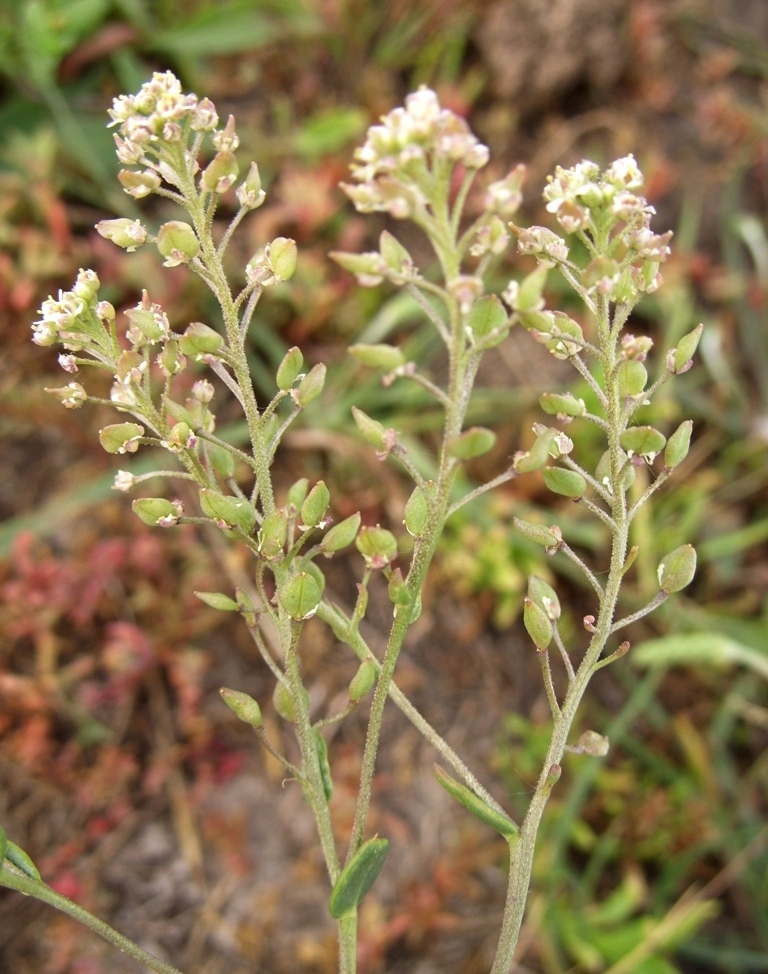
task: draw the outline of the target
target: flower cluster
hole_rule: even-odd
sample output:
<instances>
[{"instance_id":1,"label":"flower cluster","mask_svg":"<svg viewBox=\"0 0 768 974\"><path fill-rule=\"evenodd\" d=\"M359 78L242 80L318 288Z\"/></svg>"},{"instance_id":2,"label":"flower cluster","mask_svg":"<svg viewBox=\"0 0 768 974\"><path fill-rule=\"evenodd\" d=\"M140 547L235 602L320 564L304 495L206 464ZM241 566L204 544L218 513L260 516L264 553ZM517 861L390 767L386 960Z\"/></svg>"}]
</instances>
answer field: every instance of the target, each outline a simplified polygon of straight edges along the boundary
<instances>
[{"instance_id":1,"label":"flower cluster","mask_svg":"<svg viewBox=\"0 0 768 974\"><path fill-rule=\"evenodd\" d=\"M360 212L387 211L397 218L408 218L428 203L420 184L430 170L460 164L469 170L477 170L486 165L490 152L470 131L466 121L448 109L441 108L436 93L422 85L417 91L407 96L404 108L397 108L381 118L381 124L372 126L368 131L366 144L355 152L356 162L351 165L352 175L359 185L342 185Z\"/></svg>"},{"instance_id":2,"label":"flower cluster","mask_svg":"<svg viewBox=\"0 0 768 974\"><path fill-rule=\"evenodd\" d=\"M548 177L548 184L544 191L548 211L554 213L559 223L568 234L583 230L596 231L608 221L622 220L626 223L639 223L647 226L648 220L655 211L642 196L637 195L632 191L642 188L643 177L633 156L629 155L613 162L603 173L596 163L585 160L570 169L557 166L554 176Z\"/></svg>"},{"instance_id":3,"label":"flower cluster","mask_svg":"<svg viewBox=\"0 0 768 974\"><path fill-rule=\"evenodd\" d=\"M111 363L119 349L109 327L115 316L114 308L109 302L96 300L99 284L98 278L94 271L81 269L71 291L59 291L58 298L49 297L43 303L40 310L41 318L32 325L32 339L37 345L48 346L58 343L71 352L87 351L91 356L104 363ZM72 354L60 357L60 363L66 372L77 372L77 360Z\"/></svg>"},{"instance_id":4,"label":"flower cluster","mask_svg":"<svg viewBox=\"0 0 768 974\"><path fill-rule=\"evenodd\" d=\"M154 73L151 81L144 84L136 95L122 95L115 99L109 113L112 119L112 125L119 125L118 133L115 137L119 160L125 164L132 165L144 161L145 151L148 146L161 142L176 143L183 140L186 126L195 131L211 131L215 129L219 121L214 104L208 98L200 100L193 94L185 94L182 90L180 81L170 71Z\"/></svg>"}]
</instances>

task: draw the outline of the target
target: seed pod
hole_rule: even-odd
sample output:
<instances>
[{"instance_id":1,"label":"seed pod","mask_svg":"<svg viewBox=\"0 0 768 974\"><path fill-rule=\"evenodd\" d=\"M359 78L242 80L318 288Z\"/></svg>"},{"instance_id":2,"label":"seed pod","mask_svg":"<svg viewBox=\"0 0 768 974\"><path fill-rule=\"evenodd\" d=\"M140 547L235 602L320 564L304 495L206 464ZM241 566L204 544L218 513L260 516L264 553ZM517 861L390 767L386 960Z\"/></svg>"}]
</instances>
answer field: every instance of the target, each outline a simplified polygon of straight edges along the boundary
<instances>
[{"instance_id":1,"label":"seed pod","mask_svg":"<svg viewBox=\"0 0 768 974\"><path fill-rule=\"evenodd\" d=\"M256 700L246 693L228 688L221 688L219 692L224 702L240 720L255 728L263 726L263 720L261 710Z\"/></svg>"},{"instance_id":2,"label":"seed pod","mask_svg":"<svg viewBox=\"0 0 768 974\"><path fill-rule=\"evenodd\" d=\"M309 482L307 478L301 478L289 487L286 497L286 509L288 514L291 515L299 511L308 493Z\"/></svg>"},{"instance_id":3,"label":"seed pod","mask_svg":"<svg viewBox=\"0 0 768 974\"><path fill-rule=\"evenodd\" d=\"M552 621L544 609L527 596L524 600L523 621L527 631L538 651L543 652L549 646L554 634Z\"/></svg>"},{"instance_id":4,"label":"seed pod","mask_svg":"<svg viewBox=\"0 0 768 974\"><path fill-rule=\"evenodd\" d=\"M586 491L587 483L584 477L577 472L558 467L552 467L544 470L543 475L545 483L549 490L560 495L576 499L580 498Z\"/></svg>"},{"instance_id":5,"label":"seed pod","mask_svg":"<svg viewBox=\"0 0 768 974\"><path fill-rule=\"evenodd\" d=\"M349 700L354 703L358 702L370 692L376 682L377 674L377 667L373 660L369 658L362 661L349 685Z\"/></svg>"},{"instance_id":6,"label":"seed pod","mask_svg":"<svg viewBox=\"0 0 768 974\"><path fill-rule=\"evenodd\" d=\"M353 418L361 434L366 441L378 448L382 448L385 444L385 427L381 424L356 407L352 407L352 412Z\"/></svg>"},{"instance_id":7,"label":"seed pod","mask_svg":"<svg viewBox=\"0 0 768 974\"><path fill-rule=\"evenodd\" d=\"M692 430L692 420L685 420L670 437L667 443L664 455L664 462L666 468L672 469L678 466L687 456L689 450Z\"/></svg>"},{"instance_id":8,"label":"seed pod","mask_svg":"<svg viewBox=\"0 0 768 974\"><path fill-rule=\"evenodd\" d=\"M144 427L138 424L128 422L109 425L99 431L100 442L105 451L111 454L121 454L137 452L140 438L144 435Z\"/></svg>"},{"instance_id":9,"label":"seed pod","mask_svg":"<svg viewBox=\"0 0 768 974\"><path fill-rule=\"evenodd\" d=\"M561 613L561 607L558 596L555 591L548 583L538 576L532 574L528 580L528 597L543 609L552 622L559 620Z\"/></svg>"},{"instance_id":10,"label":"seed pod","mask_svg":"<svg viewBox=\"0 0 768 974\"><path fill-rule=\"evenodd\" d=\"M689 543L676 549L664 557L658 567L657 572L660 589L667 594L673 594L685 588L692 580L695 574L697 559L695 550Z\"/></svg>"},{"instance_id":11,"label":"seed pod","mask_svg":"<svg viewBox=\"0 0 768 974\"><path fill-rule=\"evenodd\" d=\"M513 468L520 473L532 472L540 469L548 462L550 454L549 452L558 431L554 429L547 429L538 435L531 448L526 452L518 452L513 459Z\"/></svg>"},{"instance_id":12,"label":"seed pod","mask_svg":"<svg viewBox=\"0 0 768 974\"><path fill-rule=\"evenodd\" d=\"M475 339L481 341L497 332L500 342L509 330L509 317L500 300L494 295L488 295L480 298L474 303L467 318L467 326ZM485 343L483 347L488 347Z\"/></svg>"},{"instance_id":13,"label":"seed pod","mask_svg":"<svg viewBox=\"0 0 768 974\"><path fill-rule=\"evenodd\" d=\"M294 398L297 404L302 407L306 406L320 395L324 387L326 372L326 368L324 364L318 362L301 381L298 386L294 391Z\"/></svg>"},{"instance_id":14,"label":"seed pod","mask_svg":"<svg viewBox=\"0 0 768 974\"><path fill-rule=\"evenodd\" d=\"M223 495L212 489L204 488L199 491L200 506L206 516L214 520L219 527L234 529L239 528L244 534L249 535L253 532L256 521L256 515L253 507L247 500L229 495Z\"/></svg>"},{"instance_id":15,"label":"seed pod","mask_svg":"<svg viewBox=\"0 0 768 974\"><path fill-rule=\"evenodd\" d=\"M391 532L377 525L375 526L364 526L360 529L355 543L358 550L363 556L368 567L376 569L382 568L389 564L397 555L397 540Z\"/></svg>"},{"instance_id":16,"label":"seed pod","mask_svg":"<svg viewBox=\"0 0 768 974\"><path fill-rule=\"evenodd\" d=\"M237 601L222 593L214 592L194 591L196 597L206 604L221 611L240 611L240 607Z\"/></svg>"},{"instance_id":17,"label":"seed pod","mask_svg":"<svg viewBox=\"0 0 768 974\"><path fill-rule=\"evenodd\" d=\"M638 395L643 392L646 386L648 378L647 370L641 362L634 360L624 360L619 365L617 371L617 375L619 391L622 396L629 397Z\"/></svg>"},{"instance_id":18,"label":"seed pod","mask_svg":"<svg viewBox=\"0 0 768 974\"><path fill-rule=\"evenodd\" d=\"M389 841L376 836L361 845L349 862L343 868L332 890L329 902L329 911L334 920L354 916L360 903L377 878L385 861L389 848Z\"/></svg>"},{"instance_id":19,"label":"seed pod","mask_svg":"<svg viewBox=\"0 0 768 974\"><path fill-rule=\"evenodd\" d=\"M279 390L284 391L288 391L293 385L300 372L303 365L303 355L298 347L294 346L288 350L277 370L276 377L276 383Z\"/></svg>"},{"instance_id":20,"label":"seed pod","mask_svg":"<svg viewBox=\"0 0 768 974\"><path fill-rule=\"evenodd\" d=\"M544 525L531 522L515 517L513 517L513 523L517 530L529 540L546 548L555 548L559 546L562 540L559 530L555 534L555 529Z\"/></svg>"},{"instance_id":21,"label":"seed pod","mask_svg":"<svg viewBox=\"0 0 768 974\"><path fill-rule=\"evenodd\" d=\"M379 245L381 255L388 270L397 276L413 267L413 261L409 252L397 239L394 235L385 230L380 234Z\"/></svg>"},{"instance_id":22,"label":"seed pod","mask_svg":"<svg viewBox=\"0 0 768 974\"><path fill-rule=\"evenodd\" d=\"M406 503L404 510L404 518L403 522L409 534L415 537L420 536L427 523L429 516L429 502L425 492L419 485L414 490Z\"/></svg>"},{"instance_id":23,"label":"seed pod","mask_svg":"<svg viewBox=\"0 0 768 974\"><path fill-rule=\"evenodd\" d=\"M620 445L626 450L629 457L635 455L644 457L651 462L664 447L667 441L661 432L650 426L636 426L625 430L620 437Z\"/></svg>"},{"instance_id":24,"label":"seed pod","mask_svg":"<svg viewBox=\"0 0 768 974\"><path fill-rule=\"evenodd\" d=\"M330 501L330 493L325 483L321 480L310 490L300 509L300 515L303 525L307 527L313 527L319 524L325 515Z\"/></svg>"},{"instance_id":25,"label":"seed pod","mask_svg":"<svg viewBox=\"0 0 768 974\"><path fill-rule=\"evenodd\" d=\"M677 348L672 350L669 357L672 371L677 374L681 374L689 370L692 365L692 360L698 346L703 330L703 324L699 324L697 327L683 337L678 344Z\"/></svg>"},{"instance_id":26,"label":"seed pod","mask_svg":"<svg viewBox=\"0 0 768 974\"><path fill-rule=\"evenodd\" d=\"M181 504L178 500L172 501L162 498L142 498L133 501L132 506L133 511L146 525L153 526L168 527L177 523L183 509Z\"/></svg>"},{"instance_id":27,"label":"seed pod","mask_svg":"<svg viewBox=\"0 0 768 974\"><path fill-rule=\"evenodd\" d=\"M329 557L335 552L347 547L354 541L360 527L361 519L360 513L355 513L332 527L325 534L320 543L320 548L323 554Z\"/></svg>"},{"instance_id":28,"label":"seed pod","mask_svg":"<svg viewBox=\"0 0 768 974\"><path fill-rule=\"evenodd\" d=\"M207 354L216 354L224 344L224 339L218 332L201 322L191 322L179 339L179 343L181 350L184 354L197 359Z\"/></svg>"},{"instance_id":29,"label":"seed pod","mask_svg":"<svg viewBox=\"0 0 768 974\"><path fill-rule=\"evenodd\" d=\"M404 353L399 348L386 344L354 344L347 349L354 357L364 365L371 368L383 369L391 371L405 364L406 360Z\"/></svg>"},{"instance_id":30,"label":"seed pod","mask_svg":"<svg viewBox=\"0 0 768 974\"><path fill-rule=\"evenodd\" d=\"M165 259L164 264L170 267L189 262L196 257L200 249L199 241L192 226L181 221L168 221L160 227L156 240L156 244L160 253Z\"/></svg>"},{"instance_id":31,"label":"seed pod","mask_svg":"<svg viewBox=\"0 0 768 974\"><path fill-rule=\"evenodd\" d=\"M322 597L322 589L313 574L307 571L303 571L291 577L279 591L278 596L281 605L293 620L302 621L311 617L315 614Z\"/></svg>"},{"instance_id":32,"label":"seed pod","mask_svg":"<svg viewBox=\"0 0 768 974\"><path fill-rule=\"evenodd\" d=\"M496 434L489 429L482 427L471 427L465 431L447 447L449 455L460 460L469 460L484 455L492 449L496 441Z\"/></svg>"},{"instance_id":33,"label":"seed pod","mask_svg":"<svg viewBox=\"0 0 768 974\"><path fill-rule=\"evenodd\" d=\"M577 398L570 393L558 394L548 393L541 396L539 402L544 412L550 415L554 415L572 417L578 417L583 415L586 411L586 406L583 400Z\"/></svg>"}]
</instances>

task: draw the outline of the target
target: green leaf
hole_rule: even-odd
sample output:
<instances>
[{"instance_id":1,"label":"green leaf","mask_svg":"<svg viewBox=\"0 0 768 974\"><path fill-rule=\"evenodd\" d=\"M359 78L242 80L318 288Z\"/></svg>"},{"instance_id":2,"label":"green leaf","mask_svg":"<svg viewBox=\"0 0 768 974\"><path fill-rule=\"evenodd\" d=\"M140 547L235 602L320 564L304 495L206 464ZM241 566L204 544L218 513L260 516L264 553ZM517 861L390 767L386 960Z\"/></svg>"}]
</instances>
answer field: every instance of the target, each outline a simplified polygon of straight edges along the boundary
<instances>
[{"instance_id":1,"label":"green leaf","mask_svg":"<svg viewBox=\"0 0 768 974\"><path fill-rule=\"evenodd\" d=\"M26 852L14 843L6 839L5 858L23 872L27 875L35 879L40 880L40 873L32 860Z\"/></svg>"},{"instance_id":2,"label":"green leaf","mask_svg":"<svg viewBox=\"0 0 768 974\"><path fill-rule=\"evenodd\" d=\"M329 901L329 912L335 920L354 915L360 903L379 875L389 850L389 840L374 837L361 845L353 857L342 870L333 888Z\"/></svg>"},{"instance_id":3,"label":"green leaf","mask_svg":"<svg viewBox=\"0 0 768 974\"><path fill-rule=\"evenodd\" d=\"M433 764L433 772L439 784L461 804L481 821L494 829L506 838L516 835L519 830L515 822L510 818L490 805L467 786L453 778L439 764Z\"/></svg>"}]
</instances>

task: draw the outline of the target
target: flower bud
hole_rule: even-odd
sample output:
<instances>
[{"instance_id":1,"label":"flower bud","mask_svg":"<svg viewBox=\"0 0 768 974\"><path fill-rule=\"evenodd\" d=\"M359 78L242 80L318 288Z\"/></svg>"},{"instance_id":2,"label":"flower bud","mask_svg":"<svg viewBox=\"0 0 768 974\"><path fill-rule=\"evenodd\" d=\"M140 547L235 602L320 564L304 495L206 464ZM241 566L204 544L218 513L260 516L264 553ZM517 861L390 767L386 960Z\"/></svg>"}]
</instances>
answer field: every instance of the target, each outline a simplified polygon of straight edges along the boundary
<instances>
[{"instance_id":1,"label":"flower bud","mask_svg":"<svg viewBox=\"0 0 768 974\"><path fill-rule=\"evenodd\" d=\"M697 558L695 550L689 543L676 549L663 558L658 567L657 572L660 589L667 594L675 593L686 587L692 580L695 574Z\"/></svg>"},{"instance_id":2,"label":"flower bud","mask_svg":"<svg viewBox=\"0 0 768 974\"><path fill-rule=\"evenodd\" d=\"M248 175L243 183L237 188L236 193L238 201L243 209L250 210L260 207L265 199L266 195L263 189L258 165L252 161Z\"/></svg>"},{"instance_id":3,"label":"flower bud","mask_svg":"<svg viewBox=\"0 0 768 974\"><path fill-rule=\"evenodd\" d=\"M515 214L522 202L521 187L526 174L526 167L519 163L504 179L493 183L486 190L484 201L485 209L489 212L493 212L505 217L509 217Z\"/></svg>"},{"instance_id":4,"label":"flower bud","mask_svg":"<svg viewBox=\"0 0 768 974\"><path fill-rule=\"evenodd\" d=\"M259 704L249 694L227 688L220 688L220 694L224 702L240 720L254 728L263 727L263 720Z\"/></svg>"},{"instance_id":5,"label":"flower bud","mask_svg":"<svg viewBox=\"0 0 768 974\"><path fill-rule=\"evenodd\" d=\"M349 698L351 702L356 703L368 694L375 684L377 675L377 669L376 665L372 659L368 658L361 662L356 673L349 684Z\"/></svg>"},{"instance_id":6,"label":"flower bud","mask_svg":"<svg viewBox=\"0 0 768 974\"><path fill-rule=\"evenodd\" d=\"M103 220L96 224L96 229L99 234L127 251L132 252L147 241L148 233L138 220L134 221L123 217L119 219Z\"/></svg>"},{"instance_id":7,"label":"flower bud","mask_svg":"<svg viewBox=\"0 0 768 974\"><path fill-rule=\"evenodd\" d=\"M138 449L139 441L145 432L144 427L138 424L128 422L119 424L108 425L99 431L99 438L102 446L109 454L117 454L134 453Z\"/></svg>"},{"instance_id":8,"label":"flower bud","mask_svg":"<svg viewBox=\"0 0 768 974\"><path fill-rule=\"evenodd\" d=\"M133 501L132 506L133 511L146 525L153 526L168 527L176 524L183 511L183 506L179 500L171 501L164 498L141 498Z\"/></svg>"},{"instance_id":9,"label":"flower bud","mask_svg":"<svg viewBox=\"0 0 768 974\"><path fill-rule=\"evenodd\" d=\"M163 266L172 267L188 263L197 256L200 248L199 242L193 228L188 224L181 221L169 221L161 226L157 235L156 244L161 255L165 258Z\"/></svg>"},{"instance_id":10,"label":"flower bud","mask_svg":"<svg viewBox=\"0 0 768 974\"><path fill-rule=\"evenodd\" d=\"M689 450L692 430L692 421L686 419L670 437L667 443L664 455L664 463L666 468L672 469L676 467L684 460L687 455Z\"/></svg>"},{"instance_id":11,"label":"flower bud","mask_svg":"<svg viewBox=\"0 0 768 974\"><path fill-rule=\"evenodd\" d=\"M575 499L582 497L586 490L587 483L584 477L577 472L559 467L551 467L543 470L543 478L548 489L554 493Z\"/></svg>"},{"instance_id":12,"label":"flower bud","mask_svg":"<svg viewBox=\"0 0 768 974\"><path fill-rule=\"evenodd\" d=\"M229 151L219 151L200 176L200 187L203 192L222 194L230 188L237 178L239 171L237 160L233 152Z\"/></svg>"},{"instance_id":13,"label":"flower bud","mask_svg":"<svg viewBox=\"0 0 768 974\"><path fill-rule=\"evenodd\" d=\"M530 598L524 598L523 621L526 629L538 651L542 652L547 649L554 635L554 630L552 622L544 609Z\"/></svg>"},{"instance_id":14,"label":"flower bud","mask_svg":"<svg viewBox=\"0 0 768 974\"><path fill-rule=\"evenodd\" d=\"M385 446L386 431L384 426L356 407L352 407L352 412L353 418L357 426L365 441L380 449Z\"/></svg>"},{"instance_id":15,"label":"flower bud","mask_svg":"<svg viewBox=\"0 0 768 974\"><path fill-rule=\"evenodd\" d=\"M45 391L58 399L67 409L75 409L81 407L87 399L87 394L85 389L80 383L74 382L70 382L65 387L52 388L46 387Z\"/></svg>"},{"instance_id":16,"label":"flower bud","mask_svg":"<svg viewBox=\"0 0 768 974\"><path fill-rule=\"evenodd\" d=\"M672 350L669 354L668 361L673 372L677 374L681 374L689 370L692 365L692 360L698 346L703 330L703 324L699 324L695 329L684 336L678 344L677 348Z\"/></svg>"},{"instance_id":17,"label":"flower bud","mask_svg":"<svg viewBox=\"0 0 768 974\"><path fill-rule=\"evenodd\" d=\"M580 735L576 748L581 753L592 756L603 757L609 752L609 739L605 736L591 730L586 730Z\"/></svg>"},{"instance_id":18,"label":"flower bud","mask_svg":"<svg viewBox=\"0 0 768 974\"><path fill-rule=\"evenodd\" d=\"M390 563L397 556L397 542L392 532L377 526L363 526L360 530L356 539L355 544L358 550L363 555L367 568L381 569Z\"/></svg>"},{"instance_id":19,"label":"flower bud","mask_svg":"<svg viewBox=\"0 0 768 974\"><path fill-rule=\"evenodd\" d=\"M294 239L279 237L273 240L267 247L269 263L277 282L282 282L291 278L295 272L297 261L297 248Z\"/></svg>"},{"instance_id":20,"label":"flower bud","mask_svg":"<svg viewBox=\"0 0 768 974\"><path fill-rule=\"evenodd\" d=\"M308 572L300 572L289 579L281 588L278 593L279 603L293 620L302 621L312 617L315 613L322 597L322 590L314 576Z\"/></svg>"},{"instance_id":21,"label":"flower bud","mask_svg":"<svg viewBox=\"0 0 768 974\"><path fill-rule=\"evenodd\" d=\"M321 551L326 557L330 557L333 553L349 546L354 541L360 527L361 517L360 513L355 513L332 527L325 534L319 545Z\"/></svg>"},{"instance_id":22,"label":"flower bud","mask_svg":"<svg viewBox=\"0 0 768 974\"><path fill-rule=\"evenodd\" d=\"M456 459L463 460L473 459L489 452L496 443L496 434L489 429L482 427L470 427L448 445L448 454Z\"/></svg>"},{"instance_id":23,"label":"flower bud","mask_svg":"<svg viewBox=\"0 0 768 974\"><path fill-rule=\"evenodd\" d=\"M253 506L246 500L230 495L223 495L212 489L204 488L199 491L200 506L206 516L214 520L221 529L240 529L245 535L250 535L255 527L256 517Z\"/></svg>"},{"instance_id":24,"label":"flower bud","mask_svg":"<svg viewBox=\"0 0 768 974\"><path fill-rule=\"evenodd\" d=\"M303 356L299 348L295 346L288 350L278 368L276 375L276 383L279 390L284 391L289 391L301 371L303 364Z\"/></svg>"}]
</instances>

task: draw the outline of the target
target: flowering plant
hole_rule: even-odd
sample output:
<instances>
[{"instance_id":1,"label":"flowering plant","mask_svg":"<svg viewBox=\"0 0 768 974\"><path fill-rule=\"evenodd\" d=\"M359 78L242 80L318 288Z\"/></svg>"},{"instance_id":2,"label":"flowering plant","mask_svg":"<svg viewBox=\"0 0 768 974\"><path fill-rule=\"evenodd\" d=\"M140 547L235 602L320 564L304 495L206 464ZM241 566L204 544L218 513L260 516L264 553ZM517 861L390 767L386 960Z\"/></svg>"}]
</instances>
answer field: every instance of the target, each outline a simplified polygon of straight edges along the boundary
<instances>
[{"instance_id":1,"label":"flowering plant","mask_svg":"<svg viewBox=\"0 0 768 974\"><path fill-rule=\"evenodd\" d=\"M627 652L615 635L692 581L696 553L687 545L669 554L658 567L659 592L644 608L617 619L619 588L638 551L628 543L633 518L687 454L692 425L686 421L668 438L636 417L665 381L691 367L700 327L667 352L659 376L651 382L645 364L653 342L624 328L641 295L657 289L671 235L651 232L652 209L640 194L643 178L631 155L602 170L591 161L556 171L543 195L562 232L510 223L521 202L522 165L484 189L480 213L466 226L466 199L489 154L462 118L441 106L434 92L422 87L370 129L343 188L360 212L382 211L420 227L437 259L437 272L423 270L393 233L383 231L377 251L331 255L366 288L388 281L412 294L446 349L447 379L443 386L394 344L353 345L350 352L366 366L422 386L442 410L442 432L429 475L396 430L353 408L360 437L401 466L414 484L402 518L413 548L407 566L396 533L378 525L363 525L359 512L333 524L329 487L300 478L280 497L273 482L274 455L286 430L323 388L327 371L321 363L306 370L300 349L290 348L275 374L275 392L268 404L259 403L249 373L245 344L262 291L292 277L297 245L282 236L264 244L246 263L239 286L228 278L223 258L242 218L265 201L255 162L240 183L235 120L221 125L213 103L184 92L172 73L156 74L137 95L117 98L111 111L124 191L137 199L154 194L176 202L190 220L164 222L155 233L134 219L104 220L97 231L127 251L154 243L167 266L185 265L205 282L222 310L219 323L192 322L179 331L146 292L119 326L114 307L99 298L97 274L81 270L73 289L45 302L32 336L39 345L62 345L61 365L70 375L94 367L112 375L111 403L123 419L100 430L106 452L127 456L150 445L171 454L176 466L138 475L121 469L114 480L118 491L181 478L195 485L198 508L190 513L174 495L138 497L132 507L145 523L165 527L187 522L211 524L253 555L253 585L230 593L201 592L198 597L218 609L239 613L275 682L273 708L295 731L299 760L283 755L267 735L260 704L240 690L223 688L221 697L299 784L314 813L330 886L329 911L339 924L339 971L355 971L358 906L384 865L389 842L366 831L384 705L391 699L429 740L451 772L436 765L437 779L464 807L504 837L510 852L508 895L492 974L509 971L522 920L539 822L567 751L604 756L609 742L595 731L569 741L575 714L593 674ZM448 517L477 496L514 477L539 471L550 491L578 502L605 526L611 547L607 566L595 571L571 548L558 525L514 519L524 537L574 562L593 590L596 610L584 618L585 646L567 647L557 627L562 608L554 588L532 575L522 617L537 653L552 717L551 741L524 820L516 823L402 693L393 677L404 639L418 616L424 581ZM590 405L570 392L545 393L540 404L552 425L536 424L534 444L490 481L462 493L457 476L466 462L490 451L496 438L492 430L465 424L478 366L515 325L521 325L556 358L571 363L590 391ZM354 822L342 857L331 817L332 768L322 727L350 713L372 692ZM316 615L358 659L344 711L313 716L302 673L302 629ZM46 886L22 851L11 842L3 847L0 883L37 896L77 917L158 972L173 971ZM364 561L352 609L346 612L328 593L320 561L354 545ZM361 633L371 577L383 573L392 605L392 624L383 651L375 653ZM497 295L485 292L488 268L513 240L537 267ZM214 402L226 390L237 399L247 422L250 444L243 450L217 435ZM594 470L576 461L566 429L575 420L594 425L605 439L605 453ZM585 307L581 320L545 306L546 277L555 270L566 280ZM100 401L74 380L53 392L68 409ZM218 202L232 190L238 207L222 236L213 229ZM655 480L638 498L628 495L638 466L657 464ZM208 373L190 382L190 363Z\"/></svg>"}]
</instances>

